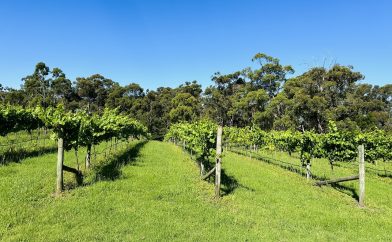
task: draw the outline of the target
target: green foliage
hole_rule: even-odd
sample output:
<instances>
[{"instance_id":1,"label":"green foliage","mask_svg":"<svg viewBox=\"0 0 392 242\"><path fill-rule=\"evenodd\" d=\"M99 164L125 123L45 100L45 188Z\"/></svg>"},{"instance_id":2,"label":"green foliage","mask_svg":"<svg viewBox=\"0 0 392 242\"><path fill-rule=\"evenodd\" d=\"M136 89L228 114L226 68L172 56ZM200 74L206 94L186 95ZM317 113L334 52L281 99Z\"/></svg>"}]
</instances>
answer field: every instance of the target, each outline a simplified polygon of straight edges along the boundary
<instances>
[{"instance_id":1,"label":"green foliage","mask_svg":"<svg viewBox=\"0 0 392 242\"><path fill-rule=\"evenodd\" d=\"M328 133L325 134L323 141L324 156L330 161L331 165L338 161L350 161L356 158L357 152L357 142L355 142L355 134L352 132L339 130L334 122L329 122ZM370 151L367 150L366 153Z\"/></svg>"},{"instance_id":2,"label":"green foliage","mask_svg":"<svg viewBox=\"0 0 392 242\"><path fill-rule=\"evenodd\" d=\"M67 112L62 105L57 106L59 107L54 108L50 107L46 109L36 108L36 111L39 115L45 126L53 130L55 140L56 138L64 138L64 148L67 150L77 147L78 143L80 123L81 123L81 116L77 114L71 112Z\"/></svg>"},{"instance_id":3,"label":"green foliage","mask_svg":"<svg viewBox=\"0 0 392 242\"><path fill-rule=\"evenodd\" d=\"M271 140L270 142L274 143L278 150L284 151L289 153L290 155L298 150L298 145L301 141L302 136L301 133L297 132L289 131L274 131L269 133L269 139Z\"/></svg>"},{"instance_id":4,"label":"green foliage","mask_svg":"<svg viewBox=\"0 0 392 242\"><path fill-rule=\"evenodd\" d=\"M120 139L126 139L130 137L137 137L141 136L148 137L148 132L146 127L139 122L128 116L121 114L115 109L113 110L105 109L101 115L96 114L90 115L85 112L75 112L66 111L63 105L46 108L39 107L32 109L15 108L8 106L0 110L0 135L5 135L11 132L16 132L22 130L30 131L44 126L53 131L53 139L64 138L64 147L67 151L72 148L76 149L80 146L90 146L113 138Z\"/></svg>"},{"instance_id":5,"label":"green foliage","mask_svg":"<svg viewBox=\"0 0 392 242\"><path fill-rule=\"evenodd\" d=\"M44 125L37 112L33 109L26 109L19 107L14 107L7 105L9 106L0 106L0 135L3 136L7 135L8 133L22 131L20 130L25 130L30 131L38 128L44 126Z\"/></svg>"},{"instance_id":6,"label":"green foliage","mask_svg":"<svg viewBox=\"0 0 392 242\"><path fill-rule=\"evenodd\" d=\"M357 83L365 77L351 66L334 65L329 68L321 67L314 67L295 77L289 78L293 71L291 65L282 65L278 58L260 52L251 59L255 66L225 74L217 72L210 79L214 82L203 91L201 87L196 81L186 82L175 88L159 87L155 90L145 90L135 82L124 86L99 74L95 74L88 77L77 77L74 81L68 79L61 69L48 67L45 63L40 62L35 67L34 72L22 79L23 83L21 90L0 86L0 102L4 105L20 105L24 107L42 106L46 108L63 104L65 110L74 112L86 109L90 114L103 113L105 108L117 109L122 113L126 113L146 126L154 139L162 140L171 124L179 122L192 122L204 119L212 120L224 126L235 126L239 127L254 126L267 130L283 130L313 131L325 134L328 130L328 122L332 119L340 130L373 132L376 128L388 132L392 131L392 85L376 86L364 83Z\"/></svg>"},{"instance_id":7,"label":"green foliage","mask_svg":"<svg viewBox=\"0 0 392 242\"><path fill-rule=\"evenodd\" d=\"M248 147L251 145L257 145L261 146L266 144L268 141L266 140L267 134L266 132L257 127L253 126L251 127L247 126L247 127L240 128L232 127L225 127L224 129L224 133L223 138L226 144L234 144Z\"/></svg>"},{"instance_id":8,"label":"green foliage","mask_svg":"<svg viewBox=\"0 0 392 242\"><path fill-rule=\"evenodd\" d=\"M165 137L165 141L172 141L184 145L195 153L197 159L203 160L207 160L215 156L216 141L217 125L210 121L201 121L193 123L180 123L172 125L169 130Z\"/></svg>"},{"instance_id":9,"label":"green foliage","mask_svg":"<svg viewBox=\"0 0 392 242\"><path fill-rule=\"evenodd\" d=\"M51 196L56 175L53 171L55 154L48 154L35 158L29 158L20 163L0 167L0 238L5 241L182 241L372 241L389 241L391 237L392 223L392 187L389 179L367 174L367 209L359 209L353 197L358 188L357 181L344 183L346 189L339 190L331 187L317 188L306 182L299 175L272 165L228 152L222 165L226 175L236 180L238 185L233 192L227 194L218 200L213 199L214 185L200 180L197 168L181 150L171 144L152 141L147 143L131 155L131 160L128 164L119 167L120 179L90 183L76 189L70 189L59 198ZM327 178L340 177L352 175L357 169L337 167L334 174L327 173ZM328 168L328 161L321 160L311 168L318 177L324 176L324 170ZM289 156L285 153L276 152L283 155L282 159L289 162L298 163L298 159ZM73 175L67 173L65 177L66 184L70 184L74 180ZM66 159L66 166L75 165L75 159ZM105 160L101 166L111 165L112 160ZM66 152L66 157L74 157L73 152ZM231 183L222 182L223 189ZM85 155L85 151L80 151L80 155Z\"/></svg>"},{"instance_id":10,"label":"green foliage","mask_svg":"<svg viewBox=\"0 0 392 242\"><path fill-rule=\"evenodd\" d=\"M392 136L388 135L382 130L377 129L370 132L357 134L356 141L359 144L363 144L365 148L365 160L369 160L374 162L377 160L381 159L385 161L388 160L392 160Z\"/></svg>"},{"instance_id":11,"label":"green foliage","mask_svg":"<svg viewBox=\"0 0 392 242\"><path fill-rule=\"evenodd\" d=\"M311 164L311 161L314 156L316 144L317 144L317 135L314 133L309 131L305 131L307 132L302 133L301 138L299 143L300 153L300 158L302 166L307 166L305 165Z\"/></svg>"},{"instance_id":12,"label":"green foliage","mask_svg":"<svg viewBox=\"0 0 392 242\"><path fill-rule=\"evenodd\" d=\"M300 152L301 162L304 165L310 163L312 158L327 158L332 166L335 162L348 162L356 159L357 155L357 147L362 143L365 147L365 160L368 162L374 162L381 159L385 161L392 160L391 154L392 144L392 136L381 130L376 129L375 131L361 133L345 130L338 129L336 124L332 120L329 124L328 132L324 134L319 134L312 131L299 132L297 131L273 131L267 132L255 127L246 127L242 128L232 127L225 127L224 137L225 143L239 146L247 148L254 145L267 150L278 150L290 153Z\"/></svg>"}]
</instances>

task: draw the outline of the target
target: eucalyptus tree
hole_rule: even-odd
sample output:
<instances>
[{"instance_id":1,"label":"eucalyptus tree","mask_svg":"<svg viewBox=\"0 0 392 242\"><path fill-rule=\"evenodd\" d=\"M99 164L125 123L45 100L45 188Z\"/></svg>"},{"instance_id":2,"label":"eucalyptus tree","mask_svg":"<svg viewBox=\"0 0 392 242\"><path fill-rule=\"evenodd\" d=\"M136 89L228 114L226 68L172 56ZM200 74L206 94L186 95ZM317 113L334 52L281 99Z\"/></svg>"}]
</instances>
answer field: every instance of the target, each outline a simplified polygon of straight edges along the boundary
<instances>
[{"instance_id":1,"label":"eucalyptus tree","mask_svg":"<svg viewBox=\"0 0 392 242\"><path fill-rule=\"evenodd\" d=\"M231 100L232 106L228 113L228 114L234 121L233 123L237 126L255 125L259 125L264 119L262 114L265 110L266 106L268 105L269 97L267 93L264 89L259 89L253 90L248 87L250 85L245 85L239 89L231 96Z\"/></svg>"},{"instance_id":2,"label":"eucalyptus tree","mask_svg":"<svg viewBox=\"0 0 392 242\"><path fill-rule=\"evenodd\" d=\"M256 89L262 88L266 91L271 99L276 96L287 79L285 75L294 73L294 69L290 65L284 66L280 64L280 59L269 56L263 53L257 53L252 59L253 62L257 62L260 66L257 70L252 70L249 68L245 69L247 75L250 79L253 87Z\"/></svg>"},{"instance_id":3,"label":"eucalyptus tree","mask_svg":"<svg viewBox=\"0 0 392 242\"><path fill-rule=\"evenodd\" d=\"M63 103L67 102L71 100L73 94L73 90L71 81L67 78L65 74L61 69L57 68L53 68L51 72L52 74L51 84L51 88L53 93L54 102L57 103L61 102Z\"/></svg>"},{"instance_id":4,"label":"eucalyptus tree","mask_svg":"<svg viewBox=\"0 0 392 242\"><path fill-rule=\"evenodd\" d=\"M29 101L34 105L41 105L44 107L48 106L51 99L49 96L50 83L50 79L48 77L50 73L50 69L44 62L40 62L36 64L33 74L27 76L22 79L23 83L23 89L28 97Z\"/></svg>"},{"instance_id":5,"label":"eucalyptus tree","mask_svg":"<svg viewBox=\"0 0 392 242\"><path fill-rule=\"evenodd\" d=\"M176 123L180 121L187 121L189 122L197 120L199 116L200 107L197 98L193 96L189 93L182 93L180 92L175 95L171 102L173 106L169 113L171 123Z\"/></svg>"},{"instance_id":6,"label":"eucalyptus tree","mask_svg":"<svg viewBox=\"0 0 392 242\"><path fill-rule=\"evenodd\" d=\"M139 84L133 83L132 83L125 86L116 85L111 91L108 95L105 105L110 108L117 108L122 112L127 112L129 113L136 104L136 100L139 99L143 98L145 95L143 88L141 88Z\"/></svg>"},{"instance_id":7,"label":"eucalyptus tree","mask_svg":"<svg viewBox=\"0 0 392 242\"><path fill-rule=\"evenodd\" d=\"M233 73L224 75L218 72L212 76L212 81L214 81L214 85L207 87L205 90L203 98L203 115L212 119L221 124L226 125L234 125L235 117L229 113L233 106L231 97L240 89L245 85L246 81L242 71L238 71Z\"/></svg>"},{"instance_id":8,"label":"eucalyptus tree","mask_svg":"<svg viewBox=\"0 0 392 242\"><path fill-rule=\"evenodd\" d=\"M326 69L322 67L313 68L301 75L297 77L289 79L285 84L283 88L283 93L279 97L283 102L285 107L284 112L280 112L274 119L279 120L284 116L289 115L290 119L295 127L300 130L316 130L321 133L325 132L329 120L348 122L351 116L348 111L347 98L355 89L355 83L364 77L358 72L354 72L351 66L334 65L331 69ZM269 109L275 109L283 106L276 102L271 102Z\"/></svg>"},{"instance_id":9,"label":"eucalyptus tree","mask_svg":"<svg viewBox=\"0 0 392 242\"><path fill-rule=\"evenodd\" d=\"M95 74L87 78L81 77L76 78L76 91L80 98L84 101L88 111L98 111L103 110L106 101L111 91L116 88L119 84L99 74Z\"/></svg>"}]
</instances>

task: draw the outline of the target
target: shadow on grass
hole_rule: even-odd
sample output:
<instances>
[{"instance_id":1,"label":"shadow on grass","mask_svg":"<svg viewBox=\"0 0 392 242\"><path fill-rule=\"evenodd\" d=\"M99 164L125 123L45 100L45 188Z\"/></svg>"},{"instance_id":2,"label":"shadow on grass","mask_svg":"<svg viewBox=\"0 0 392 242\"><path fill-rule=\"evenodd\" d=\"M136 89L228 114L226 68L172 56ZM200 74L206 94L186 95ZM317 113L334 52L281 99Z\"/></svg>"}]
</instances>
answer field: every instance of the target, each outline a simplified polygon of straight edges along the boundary
<instances>
[{"instance_id":1,"label":"shadow on grass","mask_svg":"<svg viewBox=\"0 0 392 242\"><path fill-rule=\"evenodd\" d=\"M95 172L95 177L94 182L98 181L107 180L113 180L118 179L121 175L121 169L124 165L128 165L134 163L141 149L147 142L148 141L143 141L139 143L138 143L122 152L122 153L116 155L106 163L101 165L99 165L94 168Z\"/></svg>"},{"instance_id":2,"label":"shadow on grass","mask_svg":"<svg viewBox=\"0 0 392 242\"><path fill-rule=\"evenodd\" d=\"M301 166L297 165L290 164L290 163L270 158L261 157L256 155L257 156L253 156L253 158L264 162L270 164L275 165L283 169L287 170L291 172L296 173L302 176L306 176L306 174L303 170L303 167L301 170ZM336 190L352 197L358 201L359 201L359 196L355 189L341 184L336 183L329 185L332 187ZM319 176L312 174L312 179L322 181L328 179L324 176ZM245 155L240 152L234 151L231 152L244 156Z\"/></svg>"},{"instance_id":3,"label":"shadow on grass","mask_svg":"<svg viewBox=\"0 0 392 242\"><path fill-rule=\"evenodd\" d=\"M226 196L234 192L237 188L242 188L253 192L256 191L252 188L250 188L241 184L236 180L234 176L231 176L227 174L223 168L221 170L221 196ZM202 158L197 158L199 159L195 159L200 168L201 164L203 164L204 168L203 176L204 175L209 171L215 167L215 161L213 162L206 160ZM215 172L205 179L207 182L214 183L215 181ZM190 156L191 160L193 160L193 157L191 152L190 154L190 150L185 150ZM184 151L184 150L180 145L179 147Z\"/></svg>"},{"instance_id":4,"label":"shadow on grass","mask_svg":"<svg viewBox=\"0 0 392 242\"><path fill-rule=\"evenodd\" d=\"M377 175L383 178L392 178L392 174L379 174Z\"/></svg>"},{"instance_id":5,"label":"shadow on grass","mask_svg":"<svg viewBox=\"0 0 392 242\"><path fill-rule=\"evenodd\" d=\"M222 169L221 172L221 183L222 187L221 188L222 196L226 196L234 192L237 188L241 188L254 192L255 190L239 183L238 180L236 180L234 176L231 176L226 173L224 169Z\"/></svg>"},{"instance_id":6,"label":"shadow on grass","mask_svg":"<svg viewBox=\"0 0 392 242\"><path fill-rule=\"evenodd\" d=\"M7 151L0 155L0 165L5 165L13 162L18 163L27 158L40 156L44 154L51 153L57 151L57 147L53 146L55 147L48 147L40 148L37 150L16 149L15 150Z\"/></svg>"},{"instance_id":7,"label":"shadow on grass","mask_svg":"<svg viewBox=\"0 0 392 242\"><path fill-rule=\"evenodd\" d=\"M357 201L359 201L359 196L356 190L353 188L343 185L336 183L335 184L331 184L330 186L339 191L354 198Z\"/></svg>"},{"instance_id":8,"label":"shadow on grass","mask_svg":"<svg viewBox=\"0 0 392 242\"><path fill-rule=\"evenodd\" d=\"M371 173L376 175L382 178L392 178L392 172L388 170L384 170L372 169L367 169L366 173L367 172L371 172Z\"/></svg>"},{"instance_id":9,"label":"shadow on grass","mask_svg":"<svg viewBox=\"0 0 392 242\"><path fill-rule=\"evenodd\" d=\"M221 196L226 196L234 192L237 188L241 188L254 192L255 190L239 183L237 179L233 176L227 174L223 168L221 170ZM212 169L215 165L214 163L208 162L204 162L207 171ZM212 174L214 175L209 176L206 180L209 182L214 183L215 179L215 173Z\"/></svg>"},{"instance_id":10,"label":"shadow on grass","mask_svg":"<svg viewBox=\"0 0 392 242\"><path fill-rule=\"evenodd\" d=\"M84 185L83 180L84 182L84 177L82 173L83 172L77 171L73 173L75 181L76 182L71 181L65 182L64 185L64 189L67 190L71 190Z\"/></svg>"},{"instance_id":11,"label":"shadow on grass","mask_svg":"<svg viewBox=\"0 0 392 242\"><path fill-rule=\"evenodd\" d=\"M271 158L267 158L258 156L257 155L253 155L252 158L258 160L263 161L263 162L277 166L281 168L300 175L305 177L306 175L305 168L301 168L301 166L299 165L295 165L290 163L275 159ZM324 180L327 178L324 176L319 176L312 174L312 178L318 180ZM232 152L240 155L245 156L245 155L239 152L233 151Z\"/></svg>"}]
</instances>

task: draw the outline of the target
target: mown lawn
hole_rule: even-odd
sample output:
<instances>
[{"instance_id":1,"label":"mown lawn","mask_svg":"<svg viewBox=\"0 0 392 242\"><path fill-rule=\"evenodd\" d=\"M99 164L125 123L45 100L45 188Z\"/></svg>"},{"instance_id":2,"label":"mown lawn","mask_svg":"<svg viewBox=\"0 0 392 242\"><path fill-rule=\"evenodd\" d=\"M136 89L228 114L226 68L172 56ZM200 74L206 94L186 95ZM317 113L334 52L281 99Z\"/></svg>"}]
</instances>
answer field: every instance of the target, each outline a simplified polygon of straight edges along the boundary
<instances>
[{"instance_id":1,"label":"mown lawn","mask_svg":"<svg viewBox=\"0 0 392 242\"><path fill-rule=\"evenodd\" d=\"M370 175L367 178L367 209L358 208L352 192L343 191L328 187L321 188L315 187L297 174L278 167L231 153L225 154L223 160L224 175L223 198L219 200L213 198L214 186L210 183L200 180L197 165L179 148L167 143L151 141L147 143L132 143L120 159L110 159L106 162L101 162L98 168L87 176L84 186L73 188L72 176L67 176L67 187L71 188L60 197L54 197L56 154L49 154L0 167L0 238L5 241L128 241L132 240L223 241L255 241L266 240L289 241L305 240L338 241L357 240L367 241L390 240L392 228L392 190L390 178L382 178ZM65 157L73 157L72 151ZM73 159L69 165L75 166Z\"/></svg>"},{"instance_id":2,"label":"mown lawn","mask_svg":"<svg viewBox=\"0 0 392 242\"><path fill-rule=\"evenodd\" d=\"M240 186L228 199L232 199L236 204L240 204L240 214L251 214L252 218L262 217L267 219L256 222L255 230L267 227L269 231L266 237L276 240L298 240L345 241L349 240L356 241L387 241L392 239L390 232L392 228L392 179L380 177L376 175L367 174L366 193L366 200L367 208L361 210L357 205L356 197L358 189L357 181L343 183L338 187L314 187L314 181L307 182L305 178L298 174L274 165L257 160L230 153L225 158L225 168L228 174L236 177ZM354 169L335 168L334 172L330 172L327 160L318 160L315 171L319 176L334 177L353 174L358 171ZM241 184L250 189L241 189ZM326 170L320 171L324 165Z\"/></svg>"}]
</instances>

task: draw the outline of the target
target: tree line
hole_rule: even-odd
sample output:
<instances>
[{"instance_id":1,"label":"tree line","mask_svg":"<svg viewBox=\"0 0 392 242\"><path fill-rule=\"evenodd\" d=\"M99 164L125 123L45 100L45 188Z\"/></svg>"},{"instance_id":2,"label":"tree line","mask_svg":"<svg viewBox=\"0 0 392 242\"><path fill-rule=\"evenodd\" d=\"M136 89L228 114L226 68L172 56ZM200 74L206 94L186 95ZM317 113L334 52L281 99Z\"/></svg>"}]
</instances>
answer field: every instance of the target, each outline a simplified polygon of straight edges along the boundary
<instances>
[{"instance_id":1,"label":"tree line","mask_svg":"<svg viewBox=\"0 0 392 242\"><path fill-rule=\"evenodd\" d=\"M318 133L325 133L328 128L328 122L333 120L340 129L361 131L372 130L376 128L392 132L392 84L377 86L359 82L365 78L360 72L355 71L353 67L336 64L329 68L321 67L314 67L302 74L295 77L289 77L295 70L289 65L282 65L278 59L259 52L251 59L257 68L247 68L227 74L215 73L211 76L212 83L203 90L201 85L196 81L184 83L175 88L160 87L155 90L144 90L137 82L123 86L116 82L99 74L95 74L88 77L79 77L71 81L60 68L49 68L43 61L37 64L33 73L23 78L21 88L17 89L4 87L0 84L0 102L5 105L28 107L41 106L45 108L62 104L68 111L83 110L93 113L100 113L106 108L115 108L141 121L156 139L162 139L171 124L183 121L191 122L203 119L209 119L226 126L235 126L240 127L255 126L265 130L296 130L301 131L312 130Z\"/></svg>"}]
</instances>

